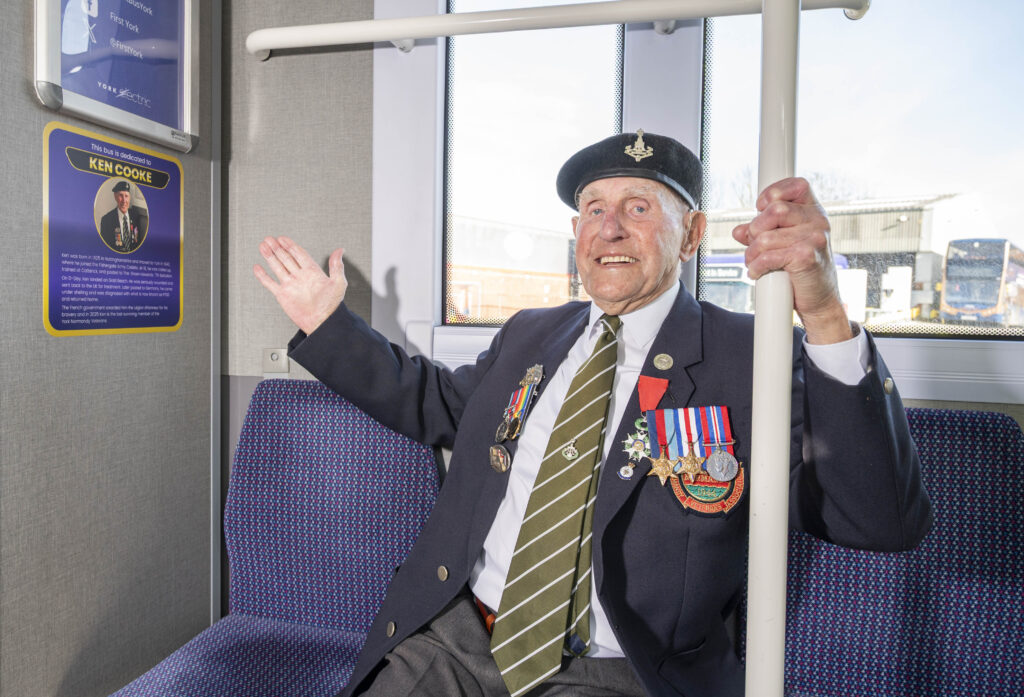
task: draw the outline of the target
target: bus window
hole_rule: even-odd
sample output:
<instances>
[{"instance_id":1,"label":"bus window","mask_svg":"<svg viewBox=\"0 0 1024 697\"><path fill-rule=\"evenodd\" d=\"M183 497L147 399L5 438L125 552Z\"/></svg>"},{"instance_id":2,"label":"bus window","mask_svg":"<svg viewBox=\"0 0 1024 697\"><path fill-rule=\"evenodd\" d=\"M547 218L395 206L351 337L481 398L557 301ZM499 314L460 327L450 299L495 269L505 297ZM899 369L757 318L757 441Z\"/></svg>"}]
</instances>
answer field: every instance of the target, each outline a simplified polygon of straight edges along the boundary
<instances>
[{"instance_id":1,"label":"bus window","mask_svg":"<svg viewBox=\"0 0 1024 697\"><path fill-rule=\"evenodd\" d=\"M621 120L622 68L622 26L596 26L451 37L449 44L447 92L444 318L445 324L499 324L521 308L558 305L574 299L587 299L576 278L571 223L572 212L554 195L554 177L562 163L579 148L620 131ZM450 0L449 11L464 13L508 8L506 0ZM560 0L545 0L533 5L565 4Z\"/></svg>"},{"instance_id":2,"label":"bus window","mask_svg":"<svg viewBox=\"0 0 1024 697\"><path fill-rule=\"evenodd\" d=\"M1011 2L975 3L967 14L937 12L926 0L907 0L897 3L875 3L863 19L850 23L841 12L808 11L801 14L796 173L808 179L830 220L832 252L848 260L839 273L840 291L850 317L880 335L960 336L1024 339L1022 274L1024 239L1016 210L1021 152L1017 121L1022 98L1005 66L1024 62L1024 45L1012 37L1012 28L1024 20L1024 4ZM730 232L755 214L760 63L760 17L714 18L708 30L703 155L706 167L705 206L709 222L702 255L707 261L698 280L698 297L739 309L747 303L725 288L712 259L743 253Z\"/></svg>"}]
</instances>

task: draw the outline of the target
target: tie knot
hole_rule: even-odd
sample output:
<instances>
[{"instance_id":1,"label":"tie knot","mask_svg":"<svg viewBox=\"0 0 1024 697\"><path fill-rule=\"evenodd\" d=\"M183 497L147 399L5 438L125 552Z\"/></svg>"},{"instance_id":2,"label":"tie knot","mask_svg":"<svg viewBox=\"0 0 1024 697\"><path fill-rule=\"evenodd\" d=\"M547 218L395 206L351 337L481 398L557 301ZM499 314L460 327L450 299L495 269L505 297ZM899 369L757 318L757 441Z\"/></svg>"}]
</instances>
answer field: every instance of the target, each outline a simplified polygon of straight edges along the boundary
<instances>
[{"instance_id":1,"label":"tie knot","mask_svg":"<svg viewBox=\"0 0 1024 697\"><path fill-rule=\"evenodd\" d=\"M621 321L619 317L614 315L603 314L599 321L604 325L604 332L609 332L613 337L616 336L621 325Z\"/></svg>"}]
</instances>

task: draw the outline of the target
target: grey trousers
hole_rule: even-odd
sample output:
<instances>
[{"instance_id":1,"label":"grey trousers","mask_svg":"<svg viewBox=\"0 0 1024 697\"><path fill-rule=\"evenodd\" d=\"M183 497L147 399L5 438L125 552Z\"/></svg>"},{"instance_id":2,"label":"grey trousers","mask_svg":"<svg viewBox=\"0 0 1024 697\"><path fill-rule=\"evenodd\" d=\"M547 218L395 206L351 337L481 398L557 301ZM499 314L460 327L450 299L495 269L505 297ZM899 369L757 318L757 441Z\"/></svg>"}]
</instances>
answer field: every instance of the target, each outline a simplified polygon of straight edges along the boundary
<instances>
[{"instance_id":1,"label":"grey trousers","mask_svg":"<svg viewBox=\"0 0 1024 697\"><path fill-rule=\"evenodd\" d=\"M467 592L457 598L426 627L406 639L385 656L386 664L369 687L359 694L365 697L397 697L409 695L419 697L508 697L508 692L490 652L490 639L473 599ZM643 697L644 692L625 658L565 658L561 672L528 693L528 697Z\"/></svg>"}]
</instances>

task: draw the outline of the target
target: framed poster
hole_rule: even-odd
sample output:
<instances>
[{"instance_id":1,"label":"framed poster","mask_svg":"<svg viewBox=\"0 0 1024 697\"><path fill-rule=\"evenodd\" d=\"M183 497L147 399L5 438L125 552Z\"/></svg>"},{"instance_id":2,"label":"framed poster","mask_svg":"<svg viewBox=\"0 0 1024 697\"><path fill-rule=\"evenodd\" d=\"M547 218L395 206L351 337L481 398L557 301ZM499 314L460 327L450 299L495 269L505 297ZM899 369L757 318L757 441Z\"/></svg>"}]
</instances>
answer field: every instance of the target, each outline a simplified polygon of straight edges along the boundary
<instances>
[{"instance_id":1,"label":"framed poster","mask_svg":"<svg viewBox=\"0 0 1024 697\"><path fill-rule=\"evenodd\" d=\"M43 131L43 316L45 329L53 336L171 332L181 328L183 316L183 177L179 160L66 124L51 121Z\"/></svg>"},{"instance_id":2,"label":"framed poster","mask_svg":"<svg viewBox=\"0 0 1024 697\"><path fill-rule=\"evenodd\" d=\"M35 0L35 88L38 97L46 107L71 114L186 152L194 147L197 137L192 131L193 55L193 0Z\"/></svg>"}]
</instances>

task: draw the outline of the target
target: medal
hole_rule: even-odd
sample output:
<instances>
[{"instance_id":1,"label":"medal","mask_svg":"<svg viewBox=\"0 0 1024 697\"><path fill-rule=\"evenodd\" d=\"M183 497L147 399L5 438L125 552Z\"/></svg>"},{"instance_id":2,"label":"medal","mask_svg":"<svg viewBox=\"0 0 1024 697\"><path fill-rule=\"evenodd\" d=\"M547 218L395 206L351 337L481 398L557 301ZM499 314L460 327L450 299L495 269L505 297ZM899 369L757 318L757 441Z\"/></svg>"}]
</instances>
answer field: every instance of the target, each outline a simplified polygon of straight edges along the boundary
<instances>
[{"instance_id":1,"label":"medal","mask_svg":"<svg viewBox=\"0 0 1024 697\"><path fill-rule=\"evenodd\" d=\"M659 455L658 459L650 458L652 466L647 476L657 476L663 487L669 478L675 479L676 475L674 472L672 450L675 439L673 429L675 422L670 418L666 419L666 413L673 413L675 410L650 410L648 414L648 422L653 430L659 446Z\"/></svg>"},{"instance_id":2,"label":"medal","mask_svg":"<svg viewBox=\"0 0 1024 697\"><path fill-rule=\"evenodd\" d=\"M727 482L732 480L736 477L739 468L737 459L719 447L712 452L705 462L705 466L709 475L718 482Z\"/></svg>"},{"instance_id":3,"label":"medal","mask_svg":"<svg viewBox=\"0 0 1024 697\"><path fill-rule=\"evenodd\" d=\"M499 443L517 438L532 402L536 394L536 390L543 377L543 367L539 364L535 364L527 370L526 374L519 382L519 388L513 392L495 434L495 441Z\"/></svg>"},{"instance_id":4,"label":"medal","mask_svg":"<svg viewBox=\"0 0 1024 697\"><path fill-rule=\"evenodd\" d=\"M496 472L503 473L509 469L511 461L511 457L508 451L504 446L495 444L490 447L489 456L491 466Z\"/></svg>"},{"instance_id":5,"label":"medal","mask_svg":"<svg viewBox=\"0 0 1024 697\"><path fill-rule=\"evenodd\" d=\"M725 516L738 505L746 488L743 468L731 450L733 445L728 406L692 406L684 409L677 409L675 418L681 422L686 439L685 454L677 459L677 468L685 475L672 480L672 490L684 509L701 516Z\"/></svg>"},{"instance_id":6,"label":"medal","mask_svg":"<svg viewBox=\"0 0 1024 697\"><path fill-rule=\"evenodd\" d=\"M663 487L669 478L675 479L676 475L674 474L672 461L663 455L656 459L651 458L652 467L647 476L657 476Z\"/></svg>"},{"instance_id":7,"label":"medal","mask_svg":"<svg viewBox=\"0 0 1024 697\"><path fill-rule=\"evenodd\" d=\"M620 469L620 477L627 479L632 476L633 461L640 462L645 458L651 458L649 430L646 414L648 410L655 408L668 387L668 379L640 375L638 379L637 390L642 416L634 421L636 432L628 436L623 442L623 450L628 456L629 476L624 476Z\"/></svg>"},{"instance_id":8,"label":"medal","mask_svg":"<svg viewBox=\"0 0 1024 697\"><path fill-rule=\"evenodd\" d=\"M543 375L543 366L540 364L535 364L528 369L526 374L519 384L524 387L531 385L536 385L541 382Z\"/></svg>"},{"instance_id":9,"label":"medal","mask_svg":"<svg viewBox=\"0 0 1024 697\"><path fill-rule=\"evenodd\" d=\"M635 466L631 461L619 468L618 473L619 478L624 480L628 480L632 478L634 471Z\"/></svg>"},{"instance_id":10,"label":"medal","mask_svg":"<svg viewBox=\"0 0 1024 697\"><path fill-rule=\"evenodd\" d=\"M679 459L679 465L692 484L695 480L697 475L701 474L705 459L698 454L698 447L699 431L698 426L699 420L695 416L693 409L687 409L681 415L687 443L686 454Z\"/></svg>"},{"instance_id":11,"label":"medal","mask_svg":"<svg viewBox=\"0 0 1024 697\"><path fill-rule=\"evenodd\" d=\"M648 430L643 430L630 435L623 441L623 452L627 453L630 461L635 461L640 462L644 457L648 457L650 453L648 434Z\"/></svg>"},{"instance_id":12,"label":"medal","mask_svg":"<svg viewBox=\"0 0 1024 697\"><path fill-rule=\"evenodd\" d=\"M706 407L702 421L712 442L705 444L714 446L714 450L707 457L705 467L709 475L718 482L727 482L733 480L739 471L739 464L731 451L734 443L731 432L727 409L720 406Z\"/></svg>"}]
</instances>

